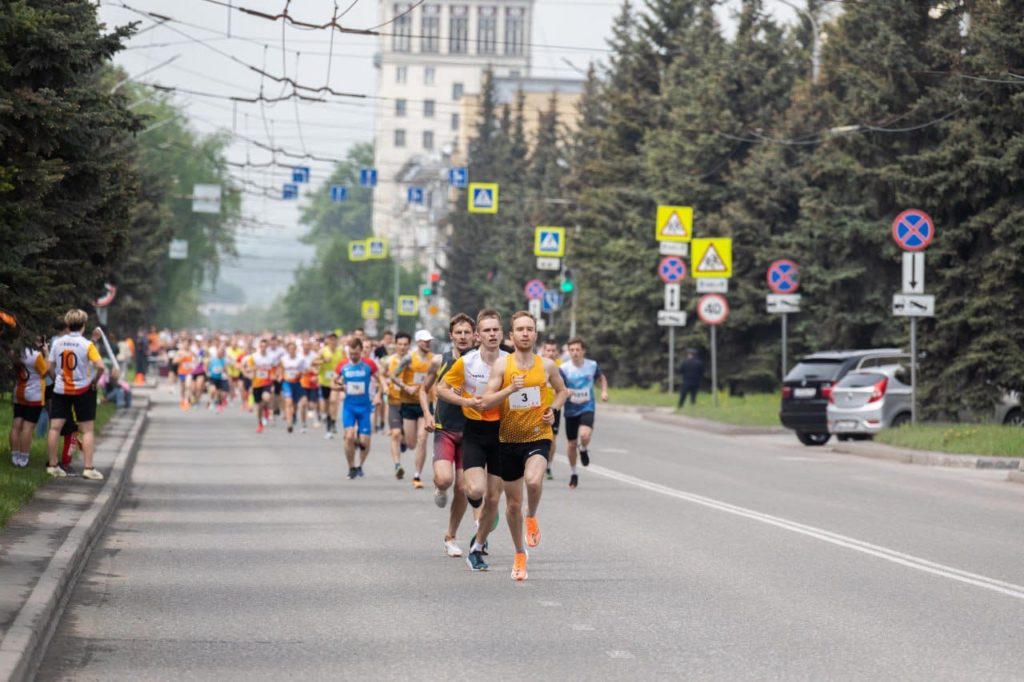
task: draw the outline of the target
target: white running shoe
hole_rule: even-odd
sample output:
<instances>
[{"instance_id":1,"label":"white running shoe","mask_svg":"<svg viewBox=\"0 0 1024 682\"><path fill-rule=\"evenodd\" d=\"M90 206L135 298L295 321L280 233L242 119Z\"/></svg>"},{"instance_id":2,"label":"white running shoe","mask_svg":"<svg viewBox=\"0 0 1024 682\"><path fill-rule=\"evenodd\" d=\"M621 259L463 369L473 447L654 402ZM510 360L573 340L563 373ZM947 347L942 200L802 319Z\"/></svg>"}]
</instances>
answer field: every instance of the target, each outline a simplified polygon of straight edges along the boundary
<instances>
[{"instance_id":1,"label":"white running shoe","mask_svg":"<svg viewBox=\"0 0 1024 682\"><path fill-rule=\"evenodd\" d=\"M307 432L307 428L304 424L301 428L301 429L300 433L304 434Z\"/></svg>"},{"instance_id":2,"label":"white running shoe","mask_svg":"<svg viewBox=\"0 0 1024 682\"><path fill-rule=\"evenodd\" d=\"M324 437L325 440L330 440L334 438L334 435L332 431L328 430L327 430Z\"/></svg>"},{"instance_id":3,"label":"white running shoe","mask_svg":"<svg viewBox=\"0 0 1024 682\"><path fill-rule=\"evenodd\" d=\"M446 537L443 544L446 555L452 558L458 558L463 556L463 552L456 543L455 539L449 539Z\"/></svg>"},{"instance_id":4,"label":"white running shoe","mask_svg":"<svg viewBox=\"0 0 1024 682\"><path fill-rule=\"evenodd\" d=\"M104 480L104 475L94 468L85 468L82 473L82 477L88 479L97 481Z\"/></svg>"},{"instance_id":5,"label":"white running shoe","mask_svg":"<svg viewBox=\"0 0 1024 682\"><path fill-rule=\"evenodd\" d=\"M47 466L46 471L50 476L57 477L66 477L67 475L65 471L58 466Z\"/></svg>"},{"instance_id":6,"label":"white running shoe","mask_svg":"<svg viewBox=\"0 0 1024 682\"><path fill-rule=\"evenodd\" d=\"M443 510L446 507L448 498L446 490L442 490L435 488L433 497L435 505Z\"/></svg>"}]
</instances>

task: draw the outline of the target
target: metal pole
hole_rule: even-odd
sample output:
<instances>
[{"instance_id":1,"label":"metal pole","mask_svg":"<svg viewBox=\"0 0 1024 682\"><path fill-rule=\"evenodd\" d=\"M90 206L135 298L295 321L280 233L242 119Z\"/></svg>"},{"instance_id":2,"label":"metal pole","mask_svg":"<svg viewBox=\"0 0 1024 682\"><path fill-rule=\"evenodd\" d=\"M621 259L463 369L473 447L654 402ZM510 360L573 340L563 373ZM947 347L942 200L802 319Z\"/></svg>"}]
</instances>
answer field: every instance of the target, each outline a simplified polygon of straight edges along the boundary
<instances>
[{"instance_id":1,"label":"metal pole","mask_svg":"<svg viewBox=\"0 0 1024 682\"><path fill-rule=\"evenodd\" d=\"M674 355L675 339L674 326L668 326L668 391L670 395L674 393Z\"/></svg>"},{"instance_id":2,"label":"metal pole","mask_svg":"<svg viewBox=\"0 0 1024 682\"><path fill-rule=\"evenodd\" d=\"M573 338L577 335L576 328L576 302L578 283L572 291L572 298L570 314L570 328L569 337Z\"/></svg>"},{"instance_id":3,"label":"metal pole","mask_svg":"<svg viewBox=\"0 0 1024 682\"><path fill-rule=\"evenodd\" d=\"M396 335L399 330L399 308L400 282L400 267L397 255L392 256L395 265L394 272L393 295L393 331Z\"/></svg>"},{"instance_id":4,"label":"metal pole","mask_svg":"<svg viewBox=\"0 0 1024 682\"><path fill-rule=\"evenodd\" d=\"M711 354L712 376L712 400L714 408L718 406L717 372L716 332L716 325L711 325Z\"/></svg>"},{"instance_id":5,"label":"metal pole","mask_svg":"<svg viewBox=\"0 0 1024 682\"><path fill-rule=\"evenodd\" d=\"M916 317L910 317L910 341L911 363L911 420L912 424L917 424L916 384L917 362L916 321Z\"/></svg>"},{"instance_id":6,"label":"metal pole","mask_svg":"<svg viewBox=\"0 0 1024 682\"><path fill-rule=\"evenodd\" d=\"M787 371L787 322L788 316L787 312L782 314L781 329L781 368L782 380L784 381Z\"/></svg>"}]
</instances>

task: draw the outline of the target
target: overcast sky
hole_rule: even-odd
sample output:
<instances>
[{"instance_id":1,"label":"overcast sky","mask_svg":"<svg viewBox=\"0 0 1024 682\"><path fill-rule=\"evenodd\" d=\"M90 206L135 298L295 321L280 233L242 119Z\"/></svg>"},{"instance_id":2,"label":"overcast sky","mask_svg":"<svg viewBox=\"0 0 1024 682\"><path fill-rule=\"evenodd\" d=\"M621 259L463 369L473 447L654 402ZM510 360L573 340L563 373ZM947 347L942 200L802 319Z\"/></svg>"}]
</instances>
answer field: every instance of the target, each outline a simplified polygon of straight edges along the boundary
<instances>
[{"instance_id":1,"label":"overcast sky","mask_svg":"<svg viewBox=\"0 0 1024 682\"><path fill-rule=\"evenodd\" d=\"M138 20L140 32L114 60L137 80L219 96L236 95L251 97L262 91L268 96L278 96L284 87L253 72L245 64L255 65L273 74L285 74L303 85L373 95L377 75L372 59L378 49L377 38L333 33L326 30L302 30L226 8L224 0L101 0L99 18L110 27ZM229 151L229 161L262 163L270 160L271 154L245 142L244 137L291 151L341 159L352 144L373 140L373 104L365 101L332 97L328 103L289 101L265 105L232 102L200 94L178 93L173 100L185 108L196 130L205 133L228 129L237 135ZM305 229L298 224L299 204L246 194L242 209L247 220L266 226L247 227L238 234L239 261L224 266L221 279L245 287L249 304L264 305L288 288L295 266L311 259L311 250L297 241ZM536 0L533 25L533 76L573 78L590 62L607 57L606 39L619 3L606 0ZM297 19L319 24L330 20L335 7L334 0L304 0L291 3L289 13ZM233 169L236 178L278 190L291 174L285 168L255 169ZM356 0L340 23L355 29L377 25L378 0ZM232 4L276 15L285 7L285 0L232 0ZM328 162L300 162L312 167L312 188L324 180L332 164ZM795 14L779 0L768 0L767 5L781 20L792 21ZM146 13L152 12L175 20L161 23ZM721 15L726 24L732 3L725 3ZM353 0L339 0L338 4L343 11Z\"/></svg>"}]
</instances>

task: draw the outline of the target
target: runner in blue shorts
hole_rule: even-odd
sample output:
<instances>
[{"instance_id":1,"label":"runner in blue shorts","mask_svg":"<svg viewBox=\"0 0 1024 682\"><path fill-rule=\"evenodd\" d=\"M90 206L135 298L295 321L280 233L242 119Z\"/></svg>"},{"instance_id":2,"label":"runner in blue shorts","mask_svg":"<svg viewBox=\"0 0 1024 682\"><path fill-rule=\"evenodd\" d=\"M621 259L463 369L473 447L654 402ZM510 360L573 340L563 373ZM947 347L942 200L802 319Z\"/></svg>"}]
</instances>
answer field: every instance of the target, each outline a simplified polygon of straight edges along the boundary
<instances>
[{"instance_id":1,"label":"runner in blue shorts","mask_svg":"<svg viewBox=\"0 0 1024 682\"><path fill-rule=\"evenodd\" d=\"M335 372L334 387L339 392L343 402L342 413L345 454L349 466L348 479L364 476L362 467L368 457L372 430L372 416L374 407L380 404L380 381L370 381L378 372L377 364L371 359L363 357L363 341L354 335L347 344L347 358L337 365ZM355 451L358 446L362 451L360 462L356 462Z\"/></svg>"}]
</instances>

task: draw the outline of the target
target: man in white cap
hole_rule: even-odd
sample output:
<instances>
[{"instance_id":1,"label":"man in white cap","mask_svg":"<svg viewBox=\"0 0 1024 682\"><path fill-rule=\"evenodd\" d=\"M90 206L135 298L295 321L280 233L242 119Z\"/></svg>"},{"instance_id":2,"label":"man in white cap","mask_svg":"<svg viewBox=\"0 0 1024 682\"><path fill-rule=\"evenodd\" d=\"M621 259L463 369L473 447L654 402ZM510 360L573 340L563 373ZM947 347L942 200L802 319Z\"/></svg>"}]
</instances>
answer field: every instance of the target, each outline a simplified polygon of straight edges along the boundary
<instances>
[{"instance_id":1,"label":"man in white cap","mask_svg":"<svg viewBox=\"0 0 1024 682\"><path fill-rule=\"evenodd\" d=\"M433 356L431 349L432 335L428 330L422 329L415 333L414 337L416 348L402 359L395 373L395 379L401 392L401 409L404 437L407 448L415 450L415 471L412 484L415 489L423 488L421 476L426 456L426 421L420 402L419 394L429 372Z\"/></svg>"}]
</instances>

